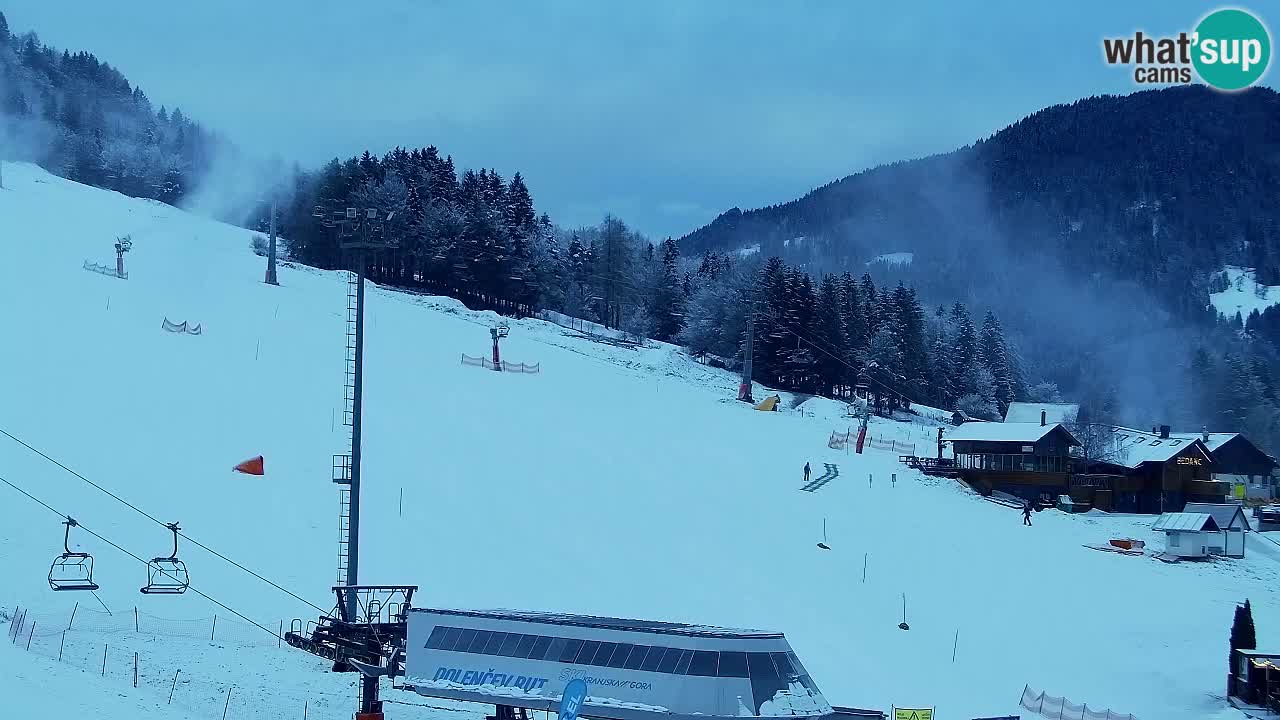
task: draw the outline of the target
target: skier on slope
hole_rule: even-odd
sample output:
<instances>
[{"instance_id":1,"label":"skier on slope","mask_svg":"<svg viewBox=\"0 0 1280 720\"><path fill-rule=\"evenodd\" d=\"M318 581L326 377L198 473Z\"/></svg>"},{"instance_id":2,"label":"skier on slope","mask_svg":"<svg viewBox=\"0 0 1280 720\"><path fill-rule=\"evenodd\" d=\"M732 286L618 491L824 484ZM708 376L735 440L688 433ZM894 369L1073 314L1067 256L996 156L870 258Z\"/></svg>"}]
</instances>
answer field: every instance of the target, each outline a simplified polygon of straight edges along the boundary
<instances>
[{"instance_id":1,"label":"skier on slope","mask_svg":"<svg viewBox=\"0 0 1280 720\"><path fill-rule=\"evenodd\" d=\"M803 469L804 476L804 480L806 483L809 482L811 470L808 462L806 462Z\"/></svg>"},{"instance_id":2,"label":"skier on slope","mask_svg":"<svg viewBox=\"0 0 1280 720\"><path fill-rule=\"evenodd\" d=\"M1032 505L1028 500L1024 505L1023 511L1024 523L1025 526L1030 526L1032 525L1031 521Z\"/></svg>"}]
</instances>

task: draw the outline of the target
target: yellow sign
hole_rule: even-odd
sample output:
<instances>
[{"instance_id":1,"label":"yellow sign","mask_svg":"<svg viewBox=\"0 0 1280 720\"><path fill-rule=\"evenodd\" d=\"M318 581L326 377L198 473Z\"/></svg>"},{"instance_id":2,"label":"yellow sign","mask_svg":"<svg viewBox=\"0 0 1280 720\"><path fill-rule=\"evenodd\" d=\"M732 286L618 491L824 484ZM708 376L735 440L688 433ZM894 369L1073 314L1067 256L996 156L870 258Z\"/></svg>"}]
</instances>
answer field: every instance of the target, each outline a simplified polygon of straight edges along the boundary
<instances>
[{"instance_id":1,"label":"yellow sign","mask_svg":"<svg viewBox=\"0 0 1280 720\"><path fill-rule=\"evenodd\" d=\"M1178 457L1175 462L1180 465L1192 465L1197 466L1202 465L1201 458L1195 457Z\"/></svg>"},{"instance_id":2,"label":"yellow sign","mask_svg":"<svg viewBox=\"0 0 1280 720\"><path fill-rule=\"evenodd\" d=\"M1233 484L1233 494L1234 498L1239 499L1244 499L1246 495L1246 489L1244 484Z\"/></svg>"},{"instance_id":3,"label":"yellow sign","mask_svg":"<svg viewBox=\"0 0 1280 720\"><path fill-rule=\"evenodd\" d=\"M933 709L908 709L894 708L894 720L933 720Z\"/></svg>"}]
</instances>

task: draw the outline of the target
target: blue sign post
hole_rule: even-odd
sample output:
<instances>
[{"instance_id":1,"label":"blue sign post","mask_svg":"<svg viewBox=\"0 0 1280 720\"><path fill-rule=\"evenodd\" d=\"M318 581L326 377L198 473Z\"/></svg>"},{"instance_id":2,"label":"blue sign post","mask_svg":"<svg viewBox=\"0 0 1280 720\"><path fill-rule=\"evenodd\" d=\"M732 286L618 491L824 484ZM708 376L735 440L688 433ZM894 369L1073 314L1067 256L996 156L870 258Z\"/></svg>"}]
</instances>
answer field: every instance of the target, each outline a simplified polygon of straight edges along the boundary
<instances>
[{"instance_id":1,"label":"blue sign post","mask_svg":"<svg viewBox=\"0 0 1280 720\"><path fill-rule=\"evenodd\" d=\"M585 698L587 691L587 685L584 680L577 678L572 680L566 685L562 694L558 715L558 720L577 720L578 712Z\"/></svg>"}]
</instances>

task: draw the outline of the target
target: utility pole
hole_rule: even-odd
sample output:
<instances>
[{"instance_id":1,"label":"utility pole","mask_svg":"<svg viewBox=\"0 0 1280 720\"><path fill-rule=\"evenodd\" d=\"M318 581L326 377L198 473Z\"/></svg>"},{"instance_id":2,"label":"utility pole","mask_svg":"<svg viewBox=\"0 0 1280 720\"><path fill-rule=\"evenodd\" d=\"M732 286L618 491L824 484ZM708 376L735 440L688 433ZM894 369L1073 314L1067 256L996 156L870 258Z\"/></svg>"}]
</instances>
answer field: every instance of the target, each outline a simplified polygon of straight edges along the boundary
<instances>
[{"instance_id":1,"label":"utility pole","mask_svg":"<svg viewBox=\"0 0 1280 720\"><path fill-rule=\"evenodd\" d=\"M271 206L270 229L268 260L265 281L267 284L278 285L276 266L277 238L276 232L277 200L273 195Z\"/></svg>"},{"instance_id":2,"label":"utility pole","mask_svg":"<svg viewBox=\"0 0 1280 720\"><path fill-rule=\"evenodd\" d=\"M751 391L752 387L752 371L755 301L750 301L748 317L746 344L744 350L744 356L742 378L739 391L738 400L754 404Z\"/></svg>"}]
</instances>

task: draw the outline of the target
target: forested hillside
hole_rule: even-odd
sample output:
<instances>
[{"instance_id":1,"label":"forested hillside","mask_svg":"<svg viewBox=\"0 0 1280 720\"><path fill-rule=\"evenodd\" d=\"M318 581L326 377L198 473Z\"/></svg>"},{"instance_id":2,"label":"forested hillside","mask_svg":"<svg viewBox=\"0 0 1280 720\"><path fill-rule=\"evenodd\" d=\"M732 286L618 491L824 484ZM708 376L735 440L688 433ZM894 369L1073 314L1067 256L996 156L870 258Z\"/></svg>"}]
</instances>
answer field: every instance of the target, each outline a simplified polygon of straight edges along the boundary
<instances>
[{"instance_id":1,"label":"forested hillside","mask_svg":"<svg viewBox=\"0 0 1280 720\"><path fill-rule=\"evenodd\" d=\"M87 52L69 52L41 43L35 32L12 33L4 16L0 13L0 159L34 161L52 172L79 182L174 204L184 199L207 169L219 140L176 108L154 107L142 89L131 85L121 72Z\"/></svg>"},{"instance_id":2,"label":"forested hillside","mask_svg":"<svg viewBox=\"0 0 1280 720\"><path fill-rule=\"evenodd\" d=\"M1090 398L1115 406L1119 420L1145 425L1159 422L1246 430L1274 449L1280 449L1276 404L1269 379L1276 371L1275 320L1263 317L1250 329L1219 320L1209 306L1209 293L1221 289L1221 270L1228 264L1256 268L1260 283L1280 284L1280 209L1274 198L1280 183L1280 95L1265 87L1228 95L1199 87L1179 87L1120 96L1093 97L1039 111L986 139L951 153L875 168L836 181L794 201L752 211L730 210L680 241L687 253L758 247L761 257L778 256L813 275L867 271L882 284L904 282L929 306L959 299L978 313L993 309L1003 321L1011 349L1028 376L1050 380L1072 399ZM1241 407L1242 385L1261 388L1247 414ZM910 262L874 262L885 253L911 253ZM1211 363L1194 363L1199 348ZM1227 368L1245 368L1237 379Z\"/></svg>"}]
</instances>

